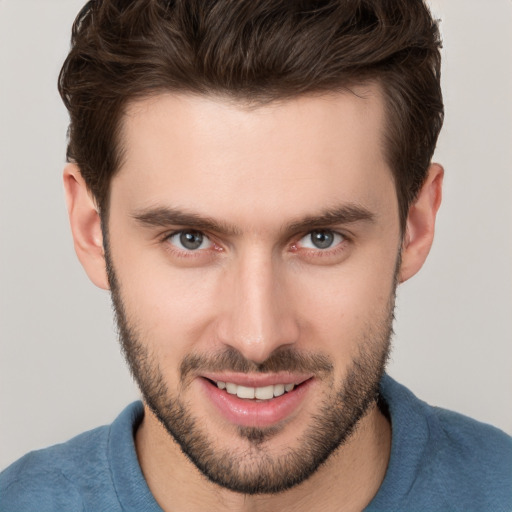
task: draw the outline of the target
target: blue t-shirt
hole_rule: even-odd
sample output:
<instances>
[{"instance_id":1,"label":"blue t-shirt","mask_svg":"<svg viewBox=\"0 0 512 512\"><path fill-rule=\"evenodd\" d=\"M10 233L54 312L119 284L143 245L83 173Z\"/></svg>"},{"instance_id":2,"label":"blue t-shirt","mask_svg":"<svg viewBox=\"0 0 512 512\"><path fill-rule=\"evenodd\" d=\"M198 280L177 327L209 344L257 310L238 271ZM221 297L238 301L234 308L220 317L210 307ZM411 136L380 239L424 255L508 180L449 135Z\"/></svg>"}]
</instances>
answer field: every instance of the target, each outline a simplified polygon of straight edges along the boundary
<instances>
[{"instance_id":1,"label":"blue t-shirt","mask_svg":"<svg viewBox=\"0 0 512 512\"><path fill-rule=\"evenodd\" d=\"M429 406L415 397L409 390L385 375L381 383L381 396L388 409L392 425L392 445L390 459L385 478L377 494L365 510L366 512L435 511L493 512L512 511L512 438L499 430L453 412ZM134 442L134 434L143 416L142 403L136 402L126 408L112 424L82 434L65 443L27 454L0 474L0 508L2 512L45 511L161 511L146 483L138 463Z\"/></svg>"}]
</instances>

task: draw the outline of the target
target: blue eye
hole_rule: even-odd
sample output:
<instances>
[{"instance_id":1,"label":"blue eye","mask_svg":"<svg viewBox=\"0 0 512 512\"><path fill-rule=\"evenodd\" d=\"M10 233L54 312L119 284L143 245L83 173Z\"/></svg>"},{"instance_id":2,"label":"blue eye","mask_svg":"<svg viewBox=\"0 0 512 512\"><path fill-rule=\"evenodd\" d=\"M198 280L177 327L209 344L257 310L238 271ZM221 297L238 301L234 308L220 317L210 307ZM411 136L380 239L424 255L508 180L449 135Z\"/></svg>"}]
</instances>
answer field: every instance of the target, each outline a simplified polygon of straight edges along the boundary
<instances>
[{"instance_id":1,"label":"blue eye","mask_svg":"<svg viewBox=\"0 0 512 512\"><path fill-rule=\"evenodd\" d=\"M168 238L171 244L182 250L193 251L202 249L206 249L212 246L212 242L202 233L198 231L192 230L184 230L179 232L175 233Z\"/></svg>"},{"instance_id":2,"label":"blue eye","mask_svg":"<svg viewBox=\"0 0 512 512\"><path fill-rule=\"evenodd\" d=\"M298 242L302 247L310 249L319 249L321 250L328 249L337 245L342 242L344 238L341 234L328 230L316 230L309 233Z\"/></svg>"}]
</instances>

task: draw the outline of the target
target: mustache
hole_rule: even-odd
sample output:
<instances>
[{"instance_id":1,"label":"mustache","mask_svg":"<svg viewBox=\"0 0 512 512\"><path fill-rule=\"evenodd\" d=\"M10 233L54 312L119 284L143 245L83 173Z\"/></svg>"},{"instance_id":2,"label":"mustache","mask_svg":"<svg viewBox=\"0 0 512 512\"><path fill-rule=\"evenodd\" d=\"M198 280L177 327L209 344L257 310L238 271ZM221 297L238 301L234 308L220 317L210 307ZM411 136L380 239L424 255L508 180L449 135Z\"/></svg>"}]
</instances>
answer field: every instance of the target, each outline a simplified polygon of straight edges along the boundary
<instances>
[{"instance_id":1,"label":"mustache","mask_svg":"<svg viewBox=\"0 0 512 512\"><path fill-rule=\"evenodd\" d=\"M333 372L333 364L327 356L321 354L301 353L291 348L283 348L270 355L265 361L259 363L246 359L239 351L229 346L225 351L212 355L189 354L185 356L180 366L180 375L183 383L191 374L197 374L203 372L217 372L258 373L276 373L280 372L301 373L311 373L317 376L322 376Z\"/></svg>"}]
</instances>

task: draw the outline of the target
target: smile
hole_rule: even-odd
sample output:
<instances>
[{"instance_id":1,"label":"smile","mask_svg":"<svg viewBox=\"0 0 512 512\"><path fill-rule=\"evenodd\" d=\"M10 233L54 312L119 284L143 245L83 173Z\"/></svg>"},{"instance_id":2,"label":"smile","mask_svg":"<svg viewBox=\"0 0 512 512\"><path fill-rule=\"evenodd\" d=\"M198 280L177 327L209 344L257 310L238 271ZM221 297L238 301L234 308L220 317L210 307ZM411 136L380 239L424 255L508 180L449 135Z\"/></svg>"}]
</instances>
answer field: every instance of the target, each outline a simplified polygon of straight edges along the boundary
<instances>
[{"instance_id":1,"label":"smile","mask_svg":"<svg viewBox=\"0 0 512 512\"><path fill-rule=\"evenodd\" d=\"M278 397L293 390L296 384L279 384L260 387L250 387L234 384L236 383L217 381L216 384L219 389L223 390L225 389L230 395L235 395L239 398L248 399L269 400L275 397Z\"/></svg>"},{"instance_id":2,"label":"smile","mask_svg":"<svg viewBox=\"0 0 512 512\"><path fill-rule=\"evenodd\" d=\"M289 419L296 416L302 408L307 395L312 392L316 379L310 377L290 376L281 380L277 375L251 378L247 376L234 375L230 379L228 375L222 380L215 376L203 376L199 381L207 399L227 422L238 426L258 427L268 427Z\"/></svg>"}]
</instances>

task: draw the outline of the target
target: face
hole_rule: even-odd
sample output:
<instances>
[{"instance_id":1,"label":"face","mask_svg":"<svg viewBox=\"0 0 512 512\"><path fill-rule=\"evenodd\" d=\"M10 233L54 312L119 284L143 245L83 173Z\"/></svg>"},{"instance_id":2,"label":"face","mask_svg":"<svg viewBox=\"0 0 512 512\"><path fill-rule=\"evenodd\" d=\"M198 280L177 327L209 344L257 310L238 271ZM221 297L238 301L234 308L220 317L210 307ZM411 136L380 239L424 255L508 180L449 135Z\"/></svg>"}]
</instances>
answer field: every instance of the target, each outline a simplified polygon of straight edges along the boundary
<instances>
[{"instance_id":1,"label":"face","mask_svg":"<svg viewBox=\"0 0 512 512\"><path fill-rule=\"evenodd\" d=\"M132 104L123 122L124 162L111 184L107 253L110 281L123 347L147 405L192 462L212 481L237 492L250 493L280 492L306 479L344 442L372 408L389 349L400 239L397 203L393 180L382 151L383 105L378 89L370 87L358 92L296 99L250 108L217 99L192 96L164 95Z\"/></svg>"}]
</instances>

